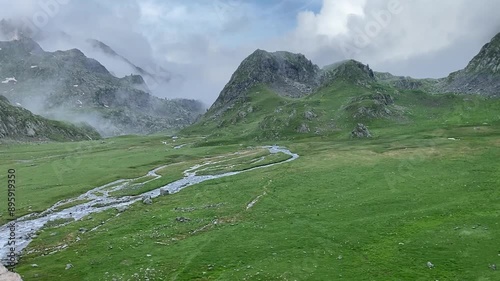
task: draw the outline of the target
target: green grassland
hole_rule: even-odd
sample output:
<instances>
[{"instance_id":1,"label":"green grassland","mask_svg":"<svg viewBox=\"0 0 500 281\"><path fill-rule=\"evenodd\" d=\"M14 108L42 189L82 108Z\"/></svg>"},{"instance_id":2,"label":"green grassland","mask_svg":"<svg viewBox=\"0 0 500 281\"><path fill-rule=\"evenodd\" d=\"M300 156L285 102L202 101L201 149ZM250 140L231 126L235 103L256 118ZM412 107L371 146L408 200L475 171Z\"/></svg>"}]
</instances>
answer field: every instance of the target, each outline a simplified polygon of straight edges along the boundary
<instances>
[{"instance_id":1,"label":"green grassland","mask_svg":"<svg viewBox=\"0 0 500 281\"><path fill-rule=\"evenodd\" d=\"M297 160L284 164L211 181L190 187L175 195L157 198L150 207L139 203L119 215L114 209L62 227L42 230L28 249L33 252L23 257L17 269L27 280L151 280L497 280L498 276L488 265L499 262L499 195L500 169L497 161L500 154L500 126L483 124L479 129L469 126L461 126L417 131L410 134L384 135L380 129L378 138L370 140L340 140L317 137L304 140L279 142L302 156ZM3 154L13 161L23 155L39 155L37 166L9 164L18 167L19 197L29 199L28 204L46 207L49 202L77 194L91 187L125 176L140 175L160 164L190 157L222 155L240 150L241 146L201 146L179 151L167 150L157 137L126 137L110 140L94 149L89 159L62 145L13 146ZM67 172L65 191L53 190L50 196L30 195L38 190L26 184L31 176L44 173L42 158L49 154L65 154L83 158L79 166L74 169L75 176L87 174L86 186L71 186L71 172ZM136 148L137 156L125 165L119 165L130 155L129 147ZM78 229L100 226L96 231L81 233ZM67 248L50 255L42 256L66 244ZM191 219L184 224L174 219L181 216ZM260 196L259 200L248 210L248 203ZM426 267L429 260L436 266L432 270ZM54 178L49 176L39 179L40 183ZM67 263L74 264L73 268L64 270ZM97 160L108 158L112 163ZM116 177L106 178L105 173Z\"/></svg>"}]
</instances>

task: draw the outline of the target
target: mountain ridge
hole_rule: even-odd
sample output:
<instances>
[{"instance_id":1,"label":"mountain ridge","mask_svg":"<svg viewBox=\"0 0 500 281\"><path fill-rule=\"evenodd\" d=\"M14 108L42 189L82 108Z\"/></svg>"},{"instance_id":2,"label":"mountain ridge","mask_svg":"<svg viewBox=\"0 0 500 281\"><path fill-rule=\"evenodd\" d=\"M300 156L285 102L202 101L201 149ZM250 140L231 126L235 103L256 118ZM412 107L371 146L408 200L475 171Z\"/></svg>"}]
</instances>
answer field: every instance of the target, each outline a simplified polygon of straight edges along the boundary
<instances>
[{"instance_id":1,"label":"mountain ridge","mask_svg":"<svg viewBox=\"0 0 500 281\"><path fill-rule=\"evenodd\" d=\"M91 140L100 139L101 137L93 128L85 124L78 126L48 119L42 117L34 114L27 110L18 106L12 105L6 97L0 95L0 141L5 140L30 141L43 141L47 140L58 141L68 141Z\"/></svg>"},{"instance_id":2,"label":"mountain ridge","mask_svg":"<svg viewBox=\"0 0 500 281\"><path fill-rule=\"evenodd\" d=\"M177 130L192 123L203 110L203 104L193 100L167 100L158 98L148 93L142 77L135 75L118 78L114 76L101 64L96 60L87 57L79 49L73 49L66 51L46 52L31 38L21 36L18 40L8 41L0 41L0 94L7 96L12 102L20 104L28 109L51 119L81 121L86 121L99 130L101 134L108 136L126 134L146 134L164 130Z\"/></svg>"}]
</instances>

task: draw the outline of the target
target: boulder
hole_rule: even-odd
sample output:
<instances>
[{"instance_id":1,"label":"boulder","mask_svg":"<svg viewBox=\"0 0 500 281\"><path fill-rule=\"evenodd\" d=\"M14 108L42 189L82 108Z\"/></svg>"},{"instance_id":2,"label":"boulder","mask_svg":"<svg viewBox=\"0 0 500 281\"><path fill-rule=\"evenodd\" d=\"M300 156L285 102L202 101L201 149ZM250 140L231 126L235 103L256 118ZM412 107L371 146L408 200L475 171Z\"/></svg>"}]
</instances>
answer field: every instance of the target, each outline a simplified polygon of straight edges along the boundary
<instances>
[{"instance_id":1,"label":"boulder","mask_svg":"<svg viewBox=\"0 0 500 281\"><path fill-rule=\"evenodd\" d=\"M356 127L351 133L351 137L358 138L368 138L372 137L372 136L367 127L364 125L360 123L358 123Z\"/></svg>"},{"instance_id":2,"label":"boulder","mask_svg":"<svg viewBox=\"0 0 500 281\"><path fill-rule=\"evenodd\" d=\"M22 281L22 279L20 275L16 273L8 271L6 267L4 267L0 262L0 281Z\"/></svg>"},{"instance_id":3,"label":"boulder","mask_svg":"<svg viewBox=\"0 0 500 281\"><path fill-rule=\"evenodd\" d=\"M308 120L312 120L316 118L317 116L314 112L310 111L306 111L304 114L304 117Z\"/></svg>"},{"instance_id":4,"label":"boulder","mask_svg":"<svg viewBox=\"0 0 500 281\"><path fill-rule=\"evenodd\" d=\"M171 192L167 189L160 189L160 196L163 196L171 194L169 193Z\"/></svg>"},{"instance_id":5,"label":"boulder","mask_svg":"<svg viewBox=\"0 0 500 281\"><path fill-rule=\"evenodd\" d=\"M151 205L153 203L152 200L151 196L147 196L143 197L143 198L142 202L147 205Z\"/></svg>"},{"instance_id":6,"label":"boulder","mask_svg":"<svg viewBox=\"0 0 500 281\"><path fill-rule=\"evenodd\" d=\"M310 129L307 124L302 124L298 129L297 127L297 132L300 133L309 133L310 131Z\"/></svg>"},{"instance_id":7,"label":"boulder","mask_svg":"<svg viewBox=\"0 0 500 281\"><path fill-rule=\"evenodd\" d=\"M178 222L184 223L190 221L190 219L185 217L177 217L176 220Z\"/></svg>"}]
</instances>

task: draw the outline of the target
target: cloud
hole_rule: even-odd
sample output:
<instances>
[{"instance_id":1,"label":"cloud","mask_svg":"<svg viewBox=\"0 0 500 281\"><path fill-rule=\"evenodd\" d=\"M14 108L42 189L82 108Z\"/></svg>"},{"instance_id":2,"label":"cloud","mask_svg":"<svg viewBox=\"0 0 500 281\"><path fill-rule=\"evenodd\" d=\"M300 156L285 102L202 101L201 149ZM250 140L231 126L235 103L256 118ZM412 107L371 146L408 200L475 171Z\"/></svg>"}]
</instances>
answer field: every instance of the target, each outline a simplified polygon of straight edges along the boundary
<instances>
[{"instance_id":1,"label":"cloud","mask_svg":"<svg viewBox=\"0 0 500 281\"><path fill-rule=\"evenodd\" d=\"M331 63L332 59L338 60L352 58L367 62L377 67L402 70L408 74L419 76L427 76L418 64L412 71L408 62L426 62L429 76L444 75L456 69L450 69L449 65L456 68L455 64L439 65L439 61L430 61L425 59L447 51L454 54L460 65L471 59L481 46L500 30L500 19L497 12L500 7L500 0L486 0L479 2L468 0L445 0L441 1L421 0L369 0L324 0L322 8L319 12L305 11L299 13L297 17L297 27L280 41L273 42L277 45L288 45L296 51L302 52L317 61ZM399 63L409 67L403 69L396 67Z\"/></svg>"},{"instance_id":2,"label":"cloud","mask_svg":"<svg viewBox=\"0 0 500 281\"><path fill-rule=\"evenodd\" d=\"M86 0L26 0L20 1L0 0L0 18L33 19L34 15L45 11L42 4L61 2L58 9L41 28L39 41L44 48L50 50L77 48L85 49L85 39L91 38L100 40L141 68L173 76L170 83L159 84L154 94L162 97L175 98L179 97L200 99L208 104L212 103L241 61L257 48L271 50L286 50L302 53L319 65L324 65L348 58L353 58L369 64L377 70L388 71L402 75L441 77L464 66L494 34L500 31L500 19L497 15L500 5L500 0L445 0L441 1L419 0L303 0L250 1L238 0L189 1L181 0ZM127 74L130 70L122 63L84 49L86 55L97 57L118 76Z\"/></svg>"}]
</instances>

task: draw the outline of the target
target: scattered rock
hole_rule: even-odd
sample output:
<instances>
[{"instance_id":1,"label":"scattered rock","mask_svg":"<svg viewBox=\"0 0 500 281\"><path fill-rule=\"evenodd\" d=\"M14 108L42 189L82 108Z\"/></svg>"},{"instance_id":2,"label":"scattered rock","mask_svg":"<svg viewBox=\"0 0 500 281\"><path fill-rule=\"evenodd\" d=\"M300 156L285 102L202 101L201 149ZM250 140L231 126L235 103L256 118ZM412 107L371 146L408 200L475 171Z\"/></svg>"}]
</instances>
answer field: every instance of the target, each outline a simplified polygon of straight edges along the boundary
<instances>
[{"instance_id":1,"label":"scattered rock","mask_svg":"<svg viewBox=\"0 0 500 281\"><path fill-rule=\"evenodd\" d=\"M490 267L489 268L495 271L497 270L497 268L496 264L492 264L488 266Z\"/></svg>"},{"instance_id":2,"label":"scattered rock","mask_svg":"<svg viewBox=\"0 0 500 281\"><path fill-rule=\"evenodd\" d=\"M302 124L298 129L297 127L297 132L300 133L306 133L310 132L310 129L307 124Z\"/></svg>"},{"instance_id":3,"label":"scattered rock","mask_svg":"<svg viewBox=\"0 0 500 281\"><path fill-rule=\"evenodd\" d=\"M151 205L153 203L152 200L151 196L145 196L144 198L143 196L143 200L142 202L147 205Z\"/></svg>"},{"instance_id":4,"label":"scattered rock","mask_svg":"<svg viewBox=\"0 0 500 281\"><path fill-rule=\"evenodd\" d=\"M305 118L308 120L312 120L316 118L317 116L316 114L311 111L306 111L304 114Z\"/></svg>"},{"instance_id":5,"label":"scattered rock","mask_svg":"<svg viewBox=\"0 0 500 281\"><path fill-rule=\"evenodd\" d=\"M86 228L81 228L80 227L79 232L84 233L88 231Z\"/></svg>"},{"instance_id":6,"label":"scattered rock","mask_svg":"<svg viewBox=\"0 0 500 281\"><path fill-rule=\"evenodd\" d=\"M176 220L178 222L184 223L190 221L190 219L185 217L177 217Z\"/></svg>"},{"instance_id":7,"label":"scattered rock","mask_svg":"<svg viewBox=\"0 0 500 281\"><path fill-rule=\"evenodd\" d=\"M427 263L427 267L430 269L434 268L434 263L433 265L430 261L428 262Z\"/></svg>"},{"instance_id":8,"label":"scattered rock","mask_svg":"<svg viewBox=\"0 0 500 281\"><path fill-rule=\"evenodd\" d=\"M360 123L358 123L356 128L351 132L351 137L360 138L368 138L372 137L372 136L367 127L364 125Z\"/></svg>"},{"instance_id":9,"label":"scattered rock","mask_svg":"<svg viewBox=\"0 0 500 281\"><path fill-rule=\"evenodd\" d=\"M67 264L65 268L65 270L71 269L73 266L72 264Z\"/></svg>"},{"instance_id":10,"label":"scattered rock","mask_svg":"<svg viewBox=\"0 0 500 281\"><path fill-rule=\"evenodd\" d=\"M171 194L169 193L171 192L167 189L160 189L160 196L163 196Z\"/></svg>"},{"instance_id":11,"label":"scattered rock","mask_svg":"<svg viewBox=\"0 0 500 281\"><path fill-rule=\"evenodd\" d=\"M117 206L115 209L119 212L121 213L127 210L128 208L128 206Z\"/></svg>"},{"instance_id":12,"label":"scattered rock","mask_svg":"<svg viewBox=\"0 0 500 281\"><path fill-rule=\"evenodd\" d=\"M19 274L8 271L6 267L4 267L0 262L0 280L3 281L22 281L22 279L20 275Z\"/></svg>"}]
</instances>

